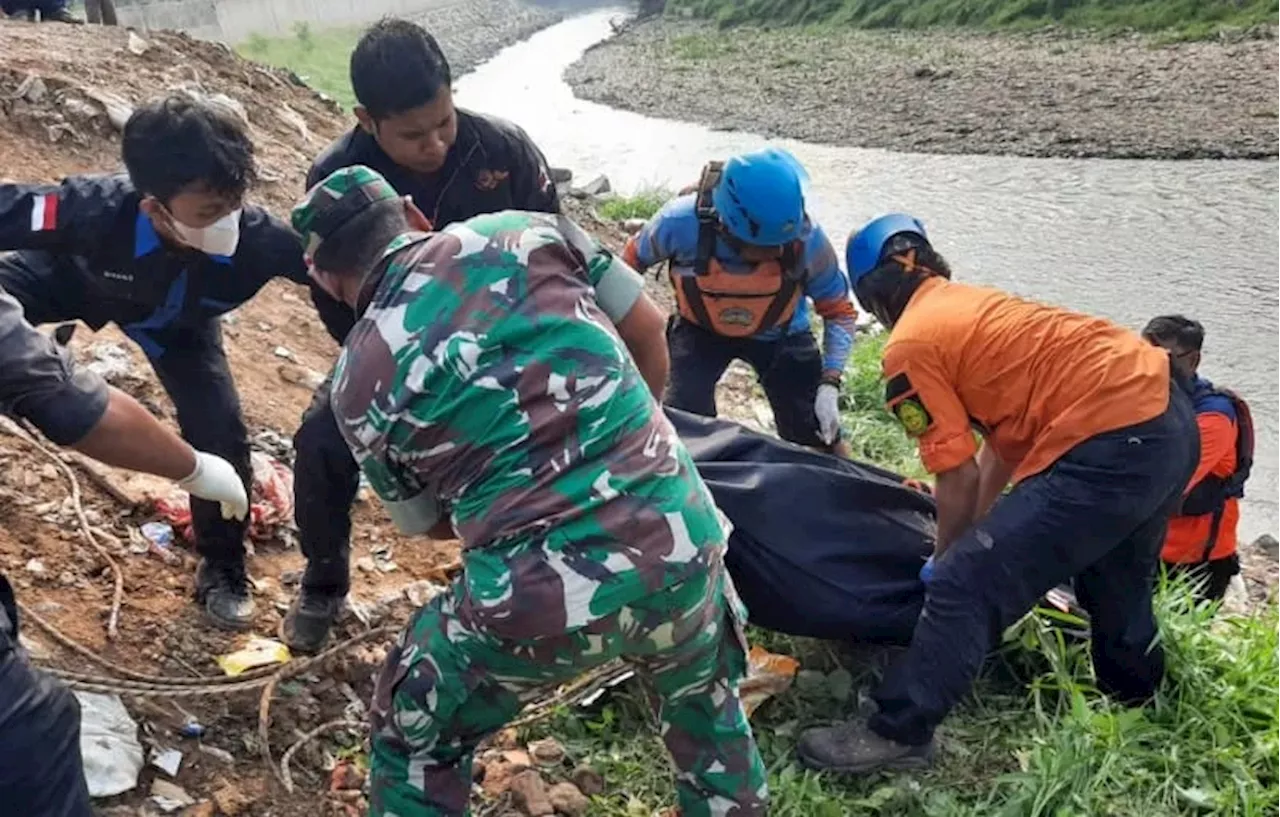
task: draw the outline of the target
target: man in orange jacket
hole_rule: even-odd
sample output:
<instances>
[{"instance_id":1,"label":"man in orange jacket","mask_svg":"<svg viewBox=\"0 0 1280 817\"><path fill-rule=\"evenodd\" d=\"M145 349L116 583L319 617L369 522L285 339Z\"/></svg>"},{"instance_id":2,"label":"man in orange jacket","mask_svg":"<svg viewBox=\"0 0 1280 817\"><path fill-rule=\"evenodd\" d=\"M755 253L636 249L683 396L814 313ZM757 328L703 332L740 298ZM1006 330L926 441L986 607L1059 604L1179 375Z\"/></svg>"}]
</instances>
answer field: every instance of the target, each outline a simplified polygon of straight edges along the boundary
<instances>
[{"instance_id":1,"label":"man in orange jacket","mask_svg":"<svg viewBox=\"0 0 1280 817\"><path fill-rule=\"evenodd\" d=\"M1165 672L1152 609L1153 581L1167 522L1198 460L1193 411L1187 394L1173 382L1168 354L1108 321L1024 300L994 289L952 282L949 268L928 242L922 223L908 215L890 215L872 221L850 239L847 265L858 302L892 331L883 354L887 406L918 444L922 463L936 476L937 540L924 605L909 648L872 695L879 709L868 721L808 730L798 740L798 756L811 767L855 773L918 767L929 762L935 728L967 692L991 646L1048 591L1070 578L1092 624L1091 651L1099 688L1121 701L1137 704L1153 695Z\"/></svg>"},{"instance_id":2,"label":"man in orange jacket","mask_svg":"<svg viewBox=\"0 0 1280 817\"><path fill-rule=\"evenodd\" d=\"M1219 389L1198 374L1204 337L1203 325L1181 315L1157 316L1143 329L1143 338L1169 352L1173 367L1190 383L1200 442L1200 461L1189 483L1182 505L1170 522L1161 557L1169 573L1189 573L1197 583L1200 598L1209 601L1222 599L1231 580L1240 571L1237 549L1237 527L1240 515L1239 500L1253 460L1253 427L1247 405L1234 393Z\"/></svg>"}]
</instances>

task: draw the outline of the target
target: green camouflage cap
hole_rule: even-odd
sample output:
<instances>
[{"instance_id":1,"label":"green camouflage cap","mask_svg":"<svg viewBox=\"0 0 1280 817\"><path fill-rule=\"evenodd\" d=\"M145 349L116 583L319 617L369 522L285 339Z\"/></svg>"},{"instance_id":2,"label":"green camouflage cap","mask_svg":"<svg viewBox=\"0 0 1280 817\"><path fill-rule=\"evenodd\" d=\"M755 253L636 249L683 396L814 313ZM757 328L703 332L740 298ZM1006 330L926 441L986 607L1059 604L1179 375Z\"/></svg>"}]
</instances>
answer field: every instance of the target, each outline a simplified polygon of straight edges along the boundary
<instances>
[{"instance_id":1,"label":"green camouflage cap","mask_svg":"<svg viewBox=\"0 0 1280 817\"><path fill-rule=\"evenodd\" d=\"M311 188L304 199L292 209L291 226L301 236L307 257L314 257L321 243L357 215L376 202L400 197L394 188L376 171L364 165L356 165L337 170Z\"/></svg>"}]
</instances>

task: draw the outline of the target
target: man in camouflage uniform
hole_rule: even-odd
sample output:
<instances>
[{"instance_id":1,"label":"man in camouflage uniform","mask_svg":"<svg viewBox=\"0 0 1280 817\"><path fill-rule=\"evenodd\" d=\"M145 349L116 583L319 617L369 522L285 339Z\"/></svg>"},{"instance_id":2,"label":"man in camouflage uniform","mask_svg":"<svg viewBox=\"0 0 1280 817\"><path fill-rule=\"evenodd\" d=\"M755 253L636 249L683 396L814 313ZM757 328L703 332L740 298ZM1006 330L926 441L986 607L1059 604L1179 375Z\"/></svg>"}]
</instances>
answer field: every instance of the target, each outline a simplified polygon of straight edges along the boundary
<instances>
[{"instance_id":1,"label":"man in camouflage uniform","mask_svg":"<svg viewBox=\"0 0 1280 817\"><path fill-rule=\"evenodd\" d=\"M764 815L767 797L764 772L736 688L745 670L743 612L723 564L726 527L690 457L652 397L613 327L633 309L655 309L640 291L640 277L562 216L510 211L471 218L434 234L420 212L367 166L340 169L313 188L292 214L319 284L362 316L349 336L335 372L332 399L340 427L364 473L401 529L414 534L455 528L463 541L464 573L455 585L416 613L387 659L373 701L371 815L406 817L466 814L474 748L542 692L614 657L628 659L654 685L663 738L680 772L677 783L683 817Z\"/></svg>"}]
</instances>

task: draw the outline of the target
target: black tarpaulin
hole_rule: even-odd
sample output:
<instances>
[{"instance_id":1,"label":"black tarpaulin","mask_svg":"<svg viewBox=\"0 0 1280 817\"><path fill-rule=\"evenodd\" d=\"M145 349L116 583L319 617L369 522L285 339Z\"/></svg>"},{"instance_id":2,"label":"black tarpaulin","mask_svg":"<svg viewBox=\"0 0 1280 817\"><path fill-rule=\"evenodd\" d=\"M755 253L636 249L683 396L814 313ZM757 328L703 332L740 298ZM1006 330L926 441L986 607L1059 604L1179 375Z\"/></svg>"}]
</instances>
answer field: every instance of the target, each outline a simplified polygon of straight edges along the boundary
<instances>
[{"instance_id":1,"label":"black tarpaulin","mask_svg":"<svg viewBox=\"0 0 1280 817\"><path fill-rule=\"evenodd\" d=\"M754 625L790 634L840 640L908 644L924 599L924 587L917 574L932 550L935 531L935 506L931 497L902 485L902 477L880 468L815 452L749 430L730 421L702 417L667 408L669 418L692 455L718 505L734 525L727 557L728 567Z\"/></svg>"}]
</instances>

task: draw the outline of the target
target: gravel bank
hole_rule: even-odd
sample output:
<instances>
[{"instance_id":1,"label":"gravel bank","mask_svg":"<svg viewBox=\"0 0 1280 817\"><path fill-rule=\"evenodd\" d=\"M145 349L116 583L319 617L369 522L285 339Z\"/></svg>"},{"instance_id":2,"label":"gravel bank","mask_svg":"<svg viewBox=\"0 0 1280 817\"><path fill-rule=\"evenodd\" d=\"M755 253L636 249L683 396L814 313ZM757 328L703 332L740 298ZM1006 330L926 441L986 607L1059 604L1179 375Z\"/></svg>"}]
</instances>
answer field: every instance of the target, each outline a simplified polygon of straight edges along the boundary
<instances>
[{"instance_id":1,"label":"gravel bank","mask_svg":"<svg viewBox=\"0 0 1280 817\"><path fill-rule=\"evenodd\" d=\"M538 31L559 21L563 15L558 11L515 0L468 0L445 7L433 9L414 18L436 38L447 56L455 78L468 72L504 48L527 38Z\"/></svg>"},{"instance_id":2,"label":"gravel bank","mask_svg":"<svg viewBox=\"0 0 1280 817\"><path fill-rule=\"evenodd\" d=\"M642 24L590 51L565 74L578 96L651 115L807 141L913 152L1121 158L1263 158L1277 155L1277 49L1274 39L1161 45L1141 37L1102 39L1066 34L1004 35L971 33L850 31L818 34L799 30L716 29L697 23L661 21Z\"/></svg>"}]
</instances>

